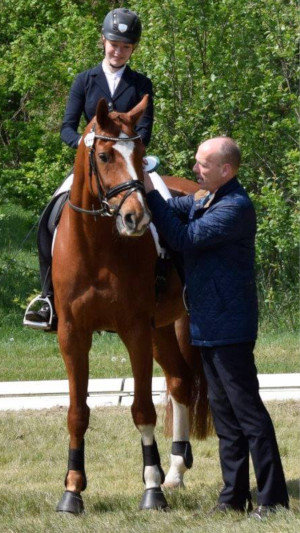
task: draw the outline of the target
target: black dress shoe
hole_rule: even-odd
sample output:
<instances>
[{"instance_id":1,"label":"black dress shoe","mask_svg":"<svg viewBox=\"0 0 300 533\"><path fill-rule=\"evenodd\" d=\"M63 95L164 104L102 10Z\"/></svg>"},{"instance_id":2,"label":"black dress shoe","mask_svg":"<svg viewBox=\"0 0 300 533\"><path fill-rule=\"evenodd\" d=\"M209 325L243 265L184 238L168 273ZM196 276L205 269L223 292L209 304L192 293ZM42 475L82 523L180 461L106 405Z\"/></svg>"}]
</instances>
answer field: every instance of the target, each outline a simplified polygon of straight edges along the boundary
<instances>
[{"instance_id":1,"label":"black dress shoe","mask_svg":"<svg viewBox=\"0 0 300 533\"><path fill-rule=\"evenodd\" d=\"M260 505L252 511L249 515L250 518L253 518L259 520L263 520L263 519L268 517L273 514L275 514L277 510L277 506L275 505Z\"/></svg>"},{"instance_id":2,"label":"black dress shoe","mask_svg":"<svg viewBox=\"0 0 300 533\"><path fill-rule=\"evenodd\" d=\"M209 513L209 516L214 515L221 514L225 514L232 511L236 512L243 513L246 511L246 503L245 506L238 506L223 502L219 502L215 507L213 507ZM248 507L248 513L250 509L251 512L253 508L252 504L249 500Z\"/></svg>"}]
</instances>

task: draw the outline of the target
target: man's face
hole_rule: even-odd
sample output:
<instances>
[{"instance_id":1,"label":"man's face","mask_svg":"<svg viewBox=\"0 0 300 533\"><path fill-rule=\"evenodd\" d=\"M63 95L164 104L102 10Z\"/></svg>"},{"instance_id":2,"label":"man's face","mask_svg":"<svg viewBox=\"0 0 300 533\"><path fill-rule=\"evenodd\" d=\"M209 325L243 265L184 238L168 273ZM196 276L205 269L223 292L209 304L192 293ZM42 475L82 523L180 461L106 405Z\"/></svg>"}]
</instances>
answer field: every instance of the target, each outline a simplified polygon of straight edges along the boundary
<instances>
[{"instance_id":1,"label":"man's face","mask_svg":"<svg viewBox=\"0 0 300 533\"><path fill-rule=\"evenodd\" d=\"M193 168L193 171L196 175L200 189L206 190L213 193L222 185L227 181L226 172L226 164L222 164L220 157L214 148L209 146L205 143L204 145L200 145L195 157L196 162Z\"/></svg>"}]
</instances>

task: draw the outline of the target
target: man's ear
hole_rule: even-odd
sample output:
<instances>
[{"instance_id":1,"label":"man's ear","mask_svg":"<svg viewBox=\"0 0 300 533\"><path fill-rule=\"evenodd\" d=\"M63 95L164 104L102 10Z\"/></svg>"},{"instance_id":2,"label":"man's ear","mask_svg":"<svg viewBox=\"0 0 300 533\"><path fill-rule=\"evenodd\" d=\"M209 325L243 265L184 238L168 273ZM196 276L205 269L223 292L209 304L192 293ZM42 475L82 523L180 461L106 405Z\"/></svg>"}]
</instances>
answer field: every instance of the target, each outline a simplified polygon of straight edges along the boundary
<instances>
[{"instance_id":1,"label":"man's ear","mask_svg":"<svg viewBox=\"0 0 300 533\"><path fill-rule=\"evenodd\" d=\"M232 167L230 163L224 163L222 166L222 177L228 177L231 173L232 175L233 171Z\"/></svg>"}]
</instances>

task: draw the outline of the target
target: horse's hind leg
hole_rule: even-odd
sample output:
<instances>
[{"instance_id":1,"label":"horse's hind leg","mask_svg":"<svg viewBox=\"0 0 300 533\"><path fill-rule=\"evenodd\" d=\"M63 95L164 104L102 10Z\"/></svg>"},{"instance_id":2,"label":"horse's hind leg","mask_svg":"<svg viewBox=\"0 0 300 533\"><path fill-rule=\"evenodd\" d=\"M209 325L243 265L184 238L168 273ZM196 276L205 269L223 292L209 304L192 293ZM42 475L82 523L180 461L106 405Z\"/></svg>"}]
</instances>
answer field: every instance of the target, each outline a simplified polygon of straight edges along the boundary
<instances>
[{"instance_id":1,"label":"horse's hind leg","mask_svg":"<svg viewBox=\"0 0 300 533\"><path fill-rule=\"evenodd\" d=\"M166 377L168 392L172 403L173 411L173 435L171 455L171 463L170 468L165 478L164 487L171 488L184 487L183 476L187 469L191 468L193 461L191 446L189 440L189 415L191 376L191 371L181 354L175 333L174 324L153 330L153 338L154 356L163 369Z\"/></svg>"},{"instance_id":2,"label":"horse's hind leg","mask_svg":"<svg viewBox=\"0 0 300 533\"><path fill-rule=\"evenodd\" d=\"M135 324L124 332L118 331L127 348L130 356L134 380L134 399L132 407L132 414L134 422L141 435L143 459L143 480L145 484L145 490L139 507L141 510L148 509L166 509L168 505L164 495L161 489L161 484L164 482L165 476L160 463L160 458L156 442L154 436L154 431L156 423L156 414L152 399L152 380L153 358L151 336L151 329L148 321L136 321Z\"/></svg>"},{"instance_id":3,"label":"horse's hind leg","mask_svg":"<svg viewBox=\"0 0 300 533\"><path fill-rule=\"evenodd\" d=\"M83 510L83 502L80 494L87 486L84 463L84 436L88 426L89 420L89 408L86 402L87 398L88 378L88 355L91 344L92 334L81 331L74 327L67 326L63 327L61 318L60 317L59 334L59 338L60 346L68 374L69 384L70 405L68 411L68 428L70 437L68 457L68 468L65 480L66 490L57 506L57 511L68 512L75 514L80 514Z\"/></svg>"}]
</instances>

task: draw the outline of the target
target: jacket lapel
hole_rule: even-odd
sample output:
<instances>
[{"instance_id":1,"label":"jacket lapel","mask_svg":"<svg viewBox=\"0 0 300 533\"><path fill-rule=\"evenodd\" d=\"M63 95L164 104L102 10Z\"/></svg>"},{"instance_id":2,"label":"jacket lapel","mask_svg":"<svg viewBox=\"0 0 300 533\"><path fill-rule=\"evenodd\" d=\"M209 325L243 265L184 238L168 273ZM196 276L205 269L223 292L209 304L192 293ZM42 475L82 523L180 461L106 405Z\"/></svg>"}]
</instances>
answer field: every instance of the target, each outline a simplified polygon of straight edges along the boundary
<instances>
[{"instance_id":1,"label":"jacket lapel","mask_svg":"<svg viewBox=\"0 0 300 533\"><path fill-rule=\"evenodd\" d=\"M113 102L114 101L119 98L122 93L133 83L133 75L131 70L127 65L125 69L125 70L116 89L112 98Z\"/></svg>"},{"instance_id":2,"label":"jacket lapel","mask_svg":"<svg viewBox=\"0 0 300 533\"><path fill-rule=\"evenodd\" d=\"M107 96L110 102L111 96L108 84L104 73L102 68L102 64L101 62L98 66L93 69L92 69L91 73L94 77L96 83Z\"/></svg>"}]
</instances>

